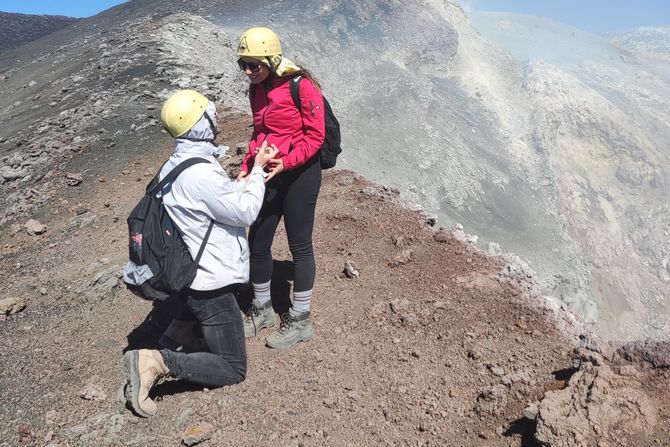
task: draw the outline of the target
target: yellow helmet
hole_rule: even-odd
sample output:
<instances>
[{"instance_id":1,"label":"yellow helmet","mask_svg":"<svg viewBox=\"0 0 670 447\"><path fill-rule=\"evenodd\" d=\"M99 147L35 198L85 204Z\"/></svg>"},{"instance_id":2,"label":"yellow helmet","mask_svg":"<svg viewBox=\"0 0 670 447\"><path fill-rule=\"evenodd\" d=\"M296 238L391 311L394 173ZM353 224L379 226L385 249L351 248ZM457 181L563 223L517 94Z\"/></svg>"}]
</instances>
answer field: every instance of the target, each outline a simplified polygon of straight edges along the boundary
<instances>
[{"instance_id":1,"label":"yellow helmet","mask_svg":"<svg viewBox=\"0 0 670 447\"><path fill-rule=\"evenodd\" d=\"M238 47L238 56L262 57L278 55L282 55L281 45L278 37L271 29L263 27L254 27L247 30L240 39Z\"/></svg>"},{"instance_id":2,"label":"yellow helmet","mask_svg":"<svg viewBox=\"0 0 670 447\"><path fill-rule=\"evenodd\" d=\"M192 90L180 90L171 96L162 107L161 118L163 125L168 132L175 138L182 136L194 126L198 122L205 112L209 100L204 96L197 92Z\"/></svg>"}]
</instances>

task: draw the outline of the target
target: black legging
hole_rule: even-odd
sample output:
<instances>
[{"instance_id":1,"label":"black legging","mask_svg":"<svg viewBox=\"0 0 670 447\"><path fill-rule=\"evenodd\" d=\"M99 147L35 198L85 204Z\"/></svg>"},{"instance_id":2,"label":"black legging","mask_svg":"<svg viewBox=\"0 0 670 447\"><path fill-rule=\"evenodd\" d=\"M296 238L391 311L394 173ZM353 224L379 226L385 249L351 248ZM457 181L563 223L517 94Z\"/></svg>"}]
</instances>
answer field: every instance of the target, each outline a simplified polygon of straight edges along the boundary
<instances>
[{"instance_id":1,"label":"black legging","mask_svg":"<svg viewBox=\"0 0 670 447\"><path fill-rule=\"evenodd\" d=\"M296 169L281 173L267 183L263 204L257 219L251 227L249 236L250 250L250 278L252 283L262 284L271 280L273 265L271 251L272 242L279 222L283 215L289 246L293 257L294 267L294 292L310 291L314 284L316 268L312 242L312 236L317 199L321 184L321 170L318 154Z\"/></svg>"}]
</instances>

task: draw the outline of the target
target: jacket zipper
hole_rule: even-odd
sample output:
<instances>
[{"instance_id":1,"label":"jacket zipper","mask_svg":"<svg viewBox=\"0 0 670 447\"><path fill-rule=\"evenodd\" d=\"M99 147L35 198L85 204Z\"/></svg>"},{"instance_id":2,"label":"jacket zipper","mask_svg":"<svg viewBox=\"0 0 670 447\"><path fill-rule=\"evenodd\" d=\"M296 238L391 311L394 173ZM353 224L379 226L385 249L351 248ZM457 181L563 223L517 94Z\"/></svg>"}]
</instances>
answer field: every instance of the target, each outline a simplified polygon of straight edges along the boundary
<instances>
[{"instance_id":1,"label":"jacket zipper","mask_svg":"<svg viewBox=\"0 0 670 447\"><path fill-rule=\"evenodd\" d=\"M265 124L265 116L267 112L268 107L266 107L263 113L262 120L262 124L264 130L267 135L267 126ZM268 105L269 107L269 103L268 101Z\"/></svg>"},{"instance_id":2,"label":"jacket zipper","mask_svg":"<svg viewBox=\"0 0 670 447\"><path fill-rule=\"evenodd\" d=\"M267 106L266 106L262 116L262 125L267 136L267 127L265 124L265 117L270 104L268 95L269 93L269 89L267 88L267 84L264 84L263 86L266 98L266 100Z\"/></svg>"}]
</instances>

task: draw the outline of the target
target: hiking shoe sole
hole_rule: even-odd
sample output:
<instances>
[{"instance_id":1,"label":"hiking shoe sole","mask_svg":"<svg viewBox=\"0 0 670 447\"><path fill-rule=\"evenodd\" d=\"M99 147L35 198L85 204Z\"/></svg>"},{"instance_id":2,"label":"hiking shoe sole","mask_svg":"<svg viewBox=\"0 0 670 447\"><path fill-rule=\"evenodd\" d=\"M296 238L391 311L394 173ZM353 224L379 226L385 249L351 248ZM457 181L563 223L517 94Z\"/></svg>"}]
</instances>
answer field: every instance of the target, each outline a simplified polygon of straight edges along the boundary
<instances>
[{"instance_id":1,"label":"hiking shoe sole","mask_svg":"<svg viewBox=\"0 0 670 447\"><path fill-rule=\"evenodd\" d=\"M124 375L126 379L125 392L126 401L130 406L133 412L139 416L147 418L153 416L153 414L146 413L140 408L139 401L140 377L138 366L139 356L139 352L136 350L126 351L123 357L123 367Z\"/></svg>"},{"instance_id":2,"label":"hiking shoe sole","mask_svg":"<svg viewBox=\"0 0 670 447\"><path fill-rule=\"evenodd\" d=\"M117 400L121 403L126 404L127 402L126 394L127 382L123 381L125 382L119 387L117 394ZM124 377L125 375L125 366L124 368Z\"/></svg>"}]
</instances>

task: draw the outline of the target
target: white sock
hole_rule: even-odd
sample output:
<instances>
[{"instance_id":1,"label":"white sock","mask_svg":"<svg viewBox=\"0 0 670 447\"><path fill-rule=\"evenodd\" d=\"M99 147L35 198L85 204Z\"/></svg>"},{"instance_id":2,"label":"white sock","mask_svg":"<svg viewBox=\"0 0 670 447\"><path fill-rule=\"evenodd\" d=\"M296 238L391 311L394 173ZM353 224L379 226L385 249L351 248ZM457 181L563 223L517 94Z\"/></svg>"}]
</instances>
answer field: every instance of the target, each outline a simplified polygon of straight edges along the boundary
<instances>
[{"instance_id":1,"label":"white sock","mask_svg":"<svg viewBox=\"0 0 670 447\"><path fill-rule=\"evenodd\" d=\"M260 284L252 283L252 285L254 292L256 307L264 307L271 299L271 281Z\"/></svg>"},{"instance_id":2,"label":"white sock","mask_svg":"<svg viewBox=\"0 0 670 447\"><path fill-rule=\"evenodd\" d=\"M289 312L293 316L297 316L303 313L310 311L311 300L312 296L312 289L307 291L295 292L294 295L294 299L293 304Z\"/></svg>"}]
</instances>

